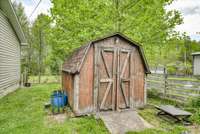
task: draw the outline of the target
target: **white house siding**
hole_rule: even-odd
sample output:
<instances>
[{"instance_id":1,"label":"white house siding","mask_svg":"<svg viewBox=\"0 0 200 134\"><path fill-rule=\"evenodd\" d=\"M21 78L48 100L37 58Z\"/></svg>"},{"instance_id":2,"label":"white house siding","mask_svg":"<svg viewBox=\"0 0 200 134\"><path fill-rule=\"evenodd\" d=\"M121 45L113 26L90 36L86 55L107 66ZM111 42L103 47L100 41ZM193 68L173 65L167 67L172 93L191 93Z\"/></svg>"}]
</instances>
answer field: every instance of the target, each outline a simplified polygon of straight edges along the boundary
<instances>
[{"instance_id":1,"label":"white house siding","mask_svg":"<svg viewBox=\"0 0 200 134\"><path fill-rule=\"evenodd\" d=\"M194 75L200 75L200 55L196 55L194 57L193 66L193 70L194 72L193 71Z\"/></svg>"},{"instance_id":2,"label":"white house siding","mask_svg":"<svg viewBox=\"0 0 200 134\"><path fill-rule=\"evenodd\" d=\"M19 41L12 27L7 18L0 9L0 98L5 95L12 91L13 91L19 87L20 77L20 46Z\"/></svg>"}]
</instances>

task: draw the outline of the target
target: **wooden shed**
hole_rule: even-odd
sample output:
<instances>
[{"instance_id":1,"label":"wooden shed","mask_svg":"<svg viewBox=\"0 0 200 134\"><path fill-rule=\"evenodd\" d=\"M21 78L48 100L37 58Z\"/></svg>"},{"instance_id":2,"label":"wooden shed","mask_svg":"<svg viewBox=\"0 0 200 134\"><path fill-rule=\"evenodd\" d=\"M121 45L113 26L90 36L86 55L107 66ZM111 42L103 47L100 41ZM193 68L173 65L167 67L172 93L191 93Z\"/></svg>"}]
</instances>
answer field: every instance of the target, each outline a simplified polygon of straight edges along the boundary
<instances>
[{"instance_id":1,"label":"wooden shed","mask_svg":"<svg viewBox=\"0 0 200 134\"><path fill-rule=\"evenodd\" d=\"M126 109L131 109L137 107L142 107L146 102L146 95L145 82L146 74L150 73L150 71L142 49L138 43L134 42L125 36L119 33L115 33L115 34L99 39L92 41L76 50L71 57L66 60L63 65L62 72L62 83L63 89L67 91L69 104L74 112L77 116L87 114L94 113L107 110L114 110L120 111Z\"/></svg>"},{"instance_id":2,"label":"wooden shed","mask_svg":"<svg viewBox=\"0 0 200 134\"><path fill-rule=\"evenodd\" d=\"M199 77L200 73L200 52L194 52L196 53L192 53L193 59L193 75L198 75Z\"/></svg>"}]
</instances>

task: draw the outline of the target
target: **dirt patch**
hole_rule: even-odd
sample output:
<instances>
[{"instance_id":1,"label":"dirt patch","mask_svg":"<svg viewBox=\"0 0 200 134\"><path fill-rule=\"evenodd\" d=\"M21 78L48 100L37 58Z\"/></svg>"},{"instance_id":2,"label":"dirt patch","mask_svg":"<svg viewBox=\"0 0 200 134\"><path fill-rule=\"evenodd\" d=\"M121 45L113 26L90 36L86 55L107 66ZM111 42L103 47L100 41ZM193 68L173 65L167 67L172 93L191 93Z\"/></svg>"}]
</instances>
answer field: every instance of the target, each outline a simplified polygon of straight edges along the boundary
<instances>
[{"instance_id":1,"label":"dirt patch","mask_svg":"<svg viewBox=\"0 0 200 134\"><path fill-rule=\"evenodd\" d=\"M190 131L189 134L200 134L200 126L196 125L191 125L193 126L187 126L188 130Z\"/></svg>"},{"instance_id":2,"label":"dirt patch","mask_svg":"<svg viewBox=\"0 0 200 134\"><path fill-rule=\"evenodd\" d=\"M64 112L63 114L49 115L47 116L47 120L50 122L63 123L64 123L64 122L67 118L67 116Z\"/></svg>"},{"instance_id":3,"label":"dirt patch","mask_svg":"<svg viewBox=\"0 0 200 134\"><path fill-rule=\"evenodd\" d=\"M49 127L50 127L54 124L56 123L60 124L63 123L70 118L74 117L74 115L70 108L68 107L66 108L65 108L63 112L55 114L52 113L51 109L46 109L46 115L44 120L44 124Z\"/></svg>"}]
</instances>

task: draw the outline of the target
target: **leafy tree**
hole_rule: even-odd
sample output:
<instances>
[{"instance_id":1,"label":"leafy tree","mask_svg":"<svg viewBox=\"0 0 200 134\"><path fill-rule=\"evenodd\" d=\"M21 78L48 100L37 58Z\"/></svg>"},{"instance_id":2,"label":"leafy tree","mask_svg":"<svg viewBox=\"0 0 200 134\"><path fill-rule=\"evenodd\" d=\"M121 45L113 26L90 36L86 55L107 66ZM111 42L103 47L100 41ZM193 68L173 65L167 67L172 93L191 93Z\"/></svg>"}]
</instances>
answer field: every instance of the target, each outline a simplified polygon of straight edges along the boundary
<instances>
[{"instance_id":1,"label":"leafy tree","mask_svg":"<svg viewBox=\"0 0 200 134\"><path fill-rule=\"evenodd\" d=\"M179 12L175 10L169 11L165 11L165 6L172 3L175 0L80 0L51 0L53 5L51 9L51 16L40 14L32 25L30 25L24 11L24 9L21 3L17 4L13 3L21 24L29 43L29 46L23 53L27 52L27 62L22 62L27 64L22 64L23 67L28 66L30 75L53 74L58 74L61 64L65 58L69 56L73 50L89 41L98 37L116 32L120 32L125 34L135 41L139 42L143 45L146 55L151 66L159 66L159 64L171 67L172 72L176 72L181 67L186 66L184 73L190 73L192 60L190 53L200 50L200 43L192 40L185 34L181 34L173 30L175 26L182 23L182 18Z\"/></svg>"},{"instance_id":2,"label":"leafy tree","mask_svg":"<svg viewBox=\"0 0 200 134\"><path fill-rule=\"evenodd\" d=\"M22 54L23 58L21 63L22 67L22 72L26 72L30 75L49 74L53 73L56 74L59 72L60 60L55 58L56 57L52 55L51 46L48 45L50 40L49 38L50 38L49 34L51 34L51 25L50 27L51 20L47 15L41 14L40 14L33 23L34 24L30 24L24 10L22 3L19 3L13 2L13 6L15 10L25 35L27 40L28 40L28 46L20 48L22 49Z\"/></svg>"},{"instance_id":3,"label":"leafy tree","mask_svg":"<svg viewBox=\"0 0 200 134\"><path fill-rule=\"evenodd\" d=\"M27 16L26 16L24 8L21 2L19 3L18 4L15 0L13 3L13 5L14 9L18 18L19 22L22 27L23 31L25 32L25 36L27 36L27 32L29 35L29 22Z\"/></svg>"},{"instance_id":4,"label":"leafy tree","mask_svg":"<svg viewBox=\"0 0 200 134\"><path fill-rule=\"evenodd\" d=\"M15 1L14 0L13 5L14 9L18 18L18 19L23 31L28 43L28 45L26 46L21 47L21 53L22 57L21 64L21 72L24 74L25 78L24 80L27 82L28 77L27 76L29 72L29 63L30 57L29 52L30 48L31 40L30 25L27 17L25 13L24 7L23 7L22 3L18 3Z\"/></svg>"},{"instance_id":5,"label":"leafy tree","mask_svg":"<svg viewBox=\"0 0 200 134\"><path fill-rule=\"evenodd\" d=\"M48 35L50 28L50 19L47 15L41 14L36 18L36 19L33 24L31 29L32 37L33 35L32 50L32 64L34 64L33 69L31 70L35 71L31 73L36 74L38 74L39 78L39 82L40 84L40 79L41 75L45 73L45 69L48 67L45 64L49 53L50 51L50 47L48 45L48 40L47 42Z\"/></svg>"},{"instance_id":6,"label":"leafy tree","mask_svg":"<svg viewBox=\"0 0 200 134\"><path fill-rule=\"evenodd\" d=\"M175 26L182 23L182 19L179 12L175 11L166 12L165 7L166 5L171 3L174 0L107 0L82 0L84 1L74 0L73 2L69 0L52 0L53 6L51 9L52 18L55 22L55 26L53 29L52 39L51 43L53 44L53 52L62 60L69 55L71 51L88 41L97 37L107 34L115 32L121 32L127 35L134 40L141 43L145 49L148 58L151 64L158 64L158 60L155 60L161 55L163 47L168 44L168 39L173 31Z\"/></svg>"}]
</instances>

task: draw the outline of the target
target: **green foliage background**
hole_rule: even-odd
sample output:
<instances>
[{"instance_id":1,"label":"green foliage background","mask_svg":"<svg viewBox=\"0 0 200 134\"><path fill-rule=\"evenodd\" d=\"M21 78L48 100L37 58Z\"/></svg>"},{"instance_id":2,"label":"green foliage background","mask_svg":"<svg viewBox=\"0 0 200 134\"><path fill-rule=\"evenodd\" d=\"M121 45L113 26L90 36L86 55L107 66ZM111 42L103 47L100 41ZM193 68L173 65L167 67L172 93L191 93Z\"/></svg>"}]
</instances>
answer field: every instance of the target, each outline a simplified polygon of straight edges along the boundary
<instances>
[{"instance_id":1,"label":"green foliage background","mask_svg":"<svg viewBox=\"0 0 200 134\"><path fill-rule=\"evenodd\" d=\"M94 0L86 1L88 0L70 2L70 0L63 1L61 0L52 0L53 6L51 10L53 20L55 20L56 26L54 30L54 38L52 38L54 43L64 47L55 48L55 51L63 52L60 58L64 58L66 55L66 51L72 50L85 42L106 34L117 32L120 32L126 35L132 39L142 44L144 48L148 58L152 64L156 61L153 60L160 54L158 52L167 44L167 38L170 34L174 33L173 28L177 25L182 23L182 19L179 12L175 11L166 12L164 7L172 2L171 0L106 0ZM156 56L154 53L158 53ZM61 50L60 48L65 48Z\"/></svg>"},{"instance_id":2,"label":"green foliage background","mask_svg":"<svg viewBox=\"0 0 200 134\"><path fill-rule=\"evenodd\" d=\"M31 54L29 62L31 63L30 70L30 74L37 74L40 66L42 73L52 74L57 74L63 61L77 48L93 39L116 32L120 32L143 45L147 59L151 67L163 66L167 66L170 73L181 72L179 73L190 74L191 72L191 64L192 58L190 54L196 51L200 51L200 47L199 42L193 41L185 34L181 34L173 30L176 26L183 23L182 15L177 10L166 11L165 7L173 2L175 0L80 0L51 0L53 5L51 9L51 15L47 16L43 14L39 15L35 22L30 27L29 33L32 39L30 42L31 46L29 49ZM38 56L41 51L42 62L38 65ZM38 45L42 42L42 48ZM39 37L41 33L42 39Z\"/></svg>"}]
</instances>

